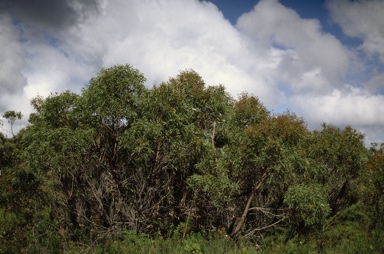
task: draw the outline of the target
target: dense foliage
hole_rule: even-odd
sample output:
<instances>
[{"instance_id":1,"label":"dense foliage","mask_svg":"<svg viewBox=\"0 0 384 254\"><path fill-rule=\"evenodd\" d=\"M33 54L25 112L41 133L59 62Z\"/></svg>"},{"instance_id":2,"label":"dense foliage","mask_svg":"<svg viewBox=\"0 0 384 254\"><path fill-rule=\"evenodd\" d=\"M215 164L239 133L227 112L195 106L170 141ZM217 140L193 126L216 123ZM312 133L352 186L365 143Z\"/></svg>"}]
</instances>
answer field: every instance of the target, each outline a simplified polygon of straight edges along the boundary
<instances>
[{"instance_id":1,"label":"dense foliage","mask_svg":"<svg viewBox=\"0 0 384 254\"><path fill-rule=\"evenodd\" d=\"M118 65L100 71L78 95L69 91L52 94L46 98L37 97L30 102L36 111L29 116L30 125L9 139L0 133L0 191L0 253L67 253L83 251L89 252L164 253L301 253L317 252L336 253L383 253L384 223L384 145L374 144L369 150L364 146L362 133L350 127L343 129L323 123L321 130L309 131L303 119L290 112L271 114L256 97L245 93L234 99L220 86L208 86L196 72L188 70L151 89L144 87L145 77L137 70L128 65ZM19 112L9 111L3 116L12 124L23 116Z\"/></svg>"}]
</instances>

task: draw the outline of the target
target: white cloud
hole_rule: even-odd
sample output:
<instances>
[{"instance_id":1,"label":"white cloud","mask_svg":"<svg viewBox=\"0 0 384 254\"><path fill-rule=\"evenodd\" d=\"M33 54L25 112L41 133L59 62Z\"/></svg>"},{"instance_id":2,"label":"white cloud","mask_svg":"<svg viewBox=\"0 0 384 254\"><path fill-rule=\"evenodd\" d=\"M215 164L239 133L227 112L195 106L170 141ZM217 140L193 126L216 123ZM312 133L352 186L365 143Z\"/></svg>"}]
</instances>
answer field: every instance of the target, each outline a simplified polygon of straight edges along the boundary
<instances>
[{"instance_id":1,"label":"white cloud","mask_svg":"<svg viewBox=\"0 0 384 254\"><path fill-rule=\"evenodd\" d=\"M378 129L384 127L384 119L380 117L384 112L384 96L379 94L372 94L369 87L365 87L362 83L360 88L344 84L346 75L355 75L347 72L356 68L355 63L362 60L355 53L344 46L332 35L323 32L318 20L303 19L294 11L285 7L275 0L262 0L252 11L241 16L236 24L239 30L246 35L256 51L261 55L273 51L275 56L274 60L279 64L273 65L273 69L270 73L273 85L282 84L282 90L286 95L285 105L304 117L311 128L319 128L322 122L330 122L339 126L351 125L362 130L368 135L367 139L372 140L378 139L383 141L383 136L378 135ZM384 77L378 75L372 82L378 83ZM273 59L266 57L267 62L272 63Z\"/></svg>"},{"instance_id":2,"label":"white cloud","mask_svg":"<svg viewBox=\"0 0 384 254\"><path fill-rule=\"evenodd\" d=\"M92 66L88 66L83 62L76 59L77 58L70 53L64 52L65 46L60 46L58 47L47 44L30 45L27 50L28 56L26 60L28 66L23 71L28 78L28 85L23 89L29 98L33 98L38 94L42 96L46 96L53 92L60 92L66 90L79 93L81 90L83 83L87 81L91 77L94 67Z\"/></svg>"},{"instance_id":3,"label":"white cloud","mask_svg":"<svg viewBox=\"0 0 384 254\"><path fill-rule=\"evenodd\" d=\"M336 125L343 126L349 125L363 127L374 125L384 126L384 118L379 117L384 110L384 96L368 94L361 89L348 86L345 86L344 90L334 89L332 93L321 96L311 95L298 95L292 97L292 104L300 108L307 117L308 120L314 124L319 124L324 121L326 121Z\"/></svg>"},{"instance_id":4,"label":"white cloud","mask_svg":"<svg viewBox=\"0 0 384 254\"><path fill-rule=\"evenodd\" d=\"M211 3L188 0L184 1L174 1L134 1L108 2L102 11L102 16L96 17L73 30L73 46L77 51L88 59L93 58L86 55L98 55L103 66L108 66L118 63L129 63L143 72L147 77L149 86L166 80L170 77L176 75L179 70L192 68L202 75L211 86L221 83L227 85L234 94L242 92L244 87L252 81L247 76L236 64L239 57L245 53L243 48L240 35L224 18L221 12Z\"/></svg>"},{"instance_id":5,"label":"white cloud","mask_svg":"<svg viewBox=\"0 0 384 254\"><path fill-rule=\"evenodd\" d=\"M2 97L8 94L12 94L19 93L26 84L26 80L21 71L24 65L23 53L23 49L18 41L18 35L16 30L12 28L10 16L6 15L0 15L0 45L2 49L0 52L0 85L0 93L1 97ZM0 109L4 109L6 105L0 101Z\"/></svg>"},{"instance_id":6,"label":"white cloud","mask_svg":"<svg viewBox=\"0 0 384 254\"><path fill-rule=\"evenodd\" d=\"M309 88L318 92L328 89L332 89L332 86L339 84L343 77L345 76L349 66L349 52L340 43L335 37L322 31L321 26L318 20L310 19L303 19L293 10L283 6L276 0L262 0L254 9L251 13L247 13L240 17L237 23L238 28L251 38L252 42L256 43L259 51L264 51L272 46L279 47L284 49L279 67L275 74L281 77L281 82L285 83L297 90ZM310 76L314 77L314 82L307 82Z\"/></svg>"},{"instance_id":7,"label":"white cloud","mask_svg":"<svg viewBox=\"0 0 384 254\"><path fill-rule=\"evenodd\" d=\"M359 1L335 0L331 1L329 0L327 3L328 8L335 23L340 26L342 30L347 36L361 40L361 44L357 47L353 49L359 57L356 58L354 62L359 69L354 69L357 74L358 78L357 82L362 84L367 89L373 93L383 93L384 69L384 17L383 13L384 7L384 1L379 0Z\"/></svg>"},{"instance_id":8,"label":"white cloud","mask_svg":"<svg viewBox=\"0 0 384 254\"><path fill-rule=\"evenodd\" d=\"M343 90L334 89L332 93L320 96L314 95L302 94L296 95L291 98L291 105L301 111L309 125L311 129L319 128L320 124L324 122L343 127L348 125L360 130L366 135L366 144L368 145L372 142L384 142L384 137L382 131L384 124L384 119L382 116L384 112L384 95L377 95L368 93L362 89L345 85Z\"/></svg>"},{"instance_id":9,"label":"white cloud","mask_svg":"<svg viewBox=\"0 0 384 254\"><path fill-rule=\"evenodd\" d=\"M364 128L372 139L377 138L377 128L384 126L383 120L378 118L383 112L384 96L376 94L362 86L359 89L344 85L346 76L351 74L350 60L354 58L360 60L358 55L353 55L353 51L344 46L333 36L324 32L319 21L312 19L303 19L293 10L285 7L276 0L261 0L251 12L243 14L234 28L213 3L194 0L130 0L124 1L100 0L98 6L93 8L98 10L85 13L83 6L70 9L71 5L55 5L67 10L72 18L75 14L77 23L68 23L66 16L62 16L63 21L55 27L66 26L60 30L51 29L45 30L41 20L34 25L25 25L20 33L23 43L19 42L15 27L9 19L1 22L6 32L0 35L0 46L12 45L10 52L1 52L0 54L10 54L16 61L1 60L9 67L9 73L22 73L25 78L18 82L19 86L13 88L16 95L8 97L0 102L12 108L16 105L23 109L24 115L28 114L29 100L38 94L45 96L52 92L67 90L78 92L90 78L98 72L101 67L108 67L115 64L130 64L144 73L148 80L147 85L150 87L176 75L178 71L192 68L200 74L208 85L223 84L234 97L245 90L254 94L270 109L279 109L286 107L303 116L311 126L318 127L321 122L331 122L338 125L348 125ZM378 76L370 82L378 83L383 77ZM10 80L8 76L0 73L0 78ZM11 94L11 90L7 88L7 95Z\"/></svg>"},{"instance_id":10,"label":"white cloud","mask_svg":"<svg viewBox=\"0 0 384 254\"><path fill-rule=\"evenodd\" d=\"M384 17L383 13L384 7L384 1L380 0L359 1L337 0L328 1L328 7L331 13L333 20L340 25L345 34L351 37L357 37L363 41L362 48L367 54L378 54L382 62L384 63Z\"/></svg>"}]
</instances>

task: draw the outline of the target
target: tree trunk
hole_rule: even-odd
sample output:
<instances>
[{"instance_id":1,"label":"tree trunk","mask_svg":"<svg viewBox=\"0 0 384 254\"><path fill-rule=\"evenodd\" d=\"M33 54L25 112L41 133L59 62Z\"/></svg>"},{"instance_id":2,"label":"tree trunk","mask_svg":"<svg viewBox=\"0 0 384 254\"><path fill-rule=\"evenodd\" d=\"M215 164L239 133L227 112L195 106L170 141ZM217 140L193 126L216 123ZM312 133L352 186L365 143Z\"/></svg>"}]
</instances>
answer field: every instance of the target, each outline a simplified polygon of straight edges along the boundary
<instances>
[{"instance_id":1,"label":"tree trunk","mask_svg":"<svg viewBox=\"0 0 384 254\"><path fill-rule=\"evenodd\" d=\"M234 230L231 234L231 237L233 237L237 235L240 231L245 221L249 211L249 209L252 203L253 197L254 199L255 194L260 188L269 175L265 171L259 182L252 191L251 195L248 198L246 205L244 209L241 217Z\"/></svg>"}]
</instances>

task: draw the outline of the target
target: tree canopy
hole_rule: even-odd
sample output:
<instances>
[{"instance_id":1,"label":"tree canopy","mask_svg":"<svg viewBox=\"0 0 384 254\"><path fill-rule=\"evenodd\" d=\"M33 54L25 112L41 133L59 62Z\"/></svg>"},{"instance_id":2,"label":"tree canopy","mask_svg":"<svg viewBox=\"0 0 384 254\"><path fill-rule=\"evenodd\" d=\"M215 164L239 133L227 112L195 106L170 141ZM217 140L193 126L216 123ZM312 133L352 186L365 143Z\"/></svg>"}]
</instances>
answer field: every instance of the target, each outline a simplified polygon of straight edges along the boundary
<instances>
[{"instance_id":1,"label":"tree canopy","mask_svg":"<svg viewBox=\"0 0 384 254\"><path fill-rule=\"evenodd\" d=\"M11 138L0 135L0 166L3 171L0 181L1 194L0 253L50 251L56 246L58 252L66 251L72 245L109 239L124 232L144 234L151 238L162 237L171 238L178 234L183 238L196 233L225 235L238 244L246 238L255 250L269 249L273 252L289 252L280 245L273 246L270 242L291 243L293 250L321 250L345 245L349 242L367 237L374 240L358 246L371 246L379 253L384 250L376 243L383 239L384 225L382 217L384 200L383 147L377 144L368 149L364 146L363 134L349 126L344 128L323 124L320 130L310 131L303 120L290 111L279 114L270 113L257 97L243 92L236 100L228 94L223 86L207 86L201 76L193 70L185 70L154 88L146 88L144 75L129 65L117 65L100 71L79 94L68 91L52 94L46 98L36 97L31 102L35 112L29 116L30 125ZM2 116L12 122L22 117L21 113L8 111ZM354 228L345 239L330 237L349 229L352 224ZM40 241L38 235L48 236Z\"/></svg>"}]
</instances>

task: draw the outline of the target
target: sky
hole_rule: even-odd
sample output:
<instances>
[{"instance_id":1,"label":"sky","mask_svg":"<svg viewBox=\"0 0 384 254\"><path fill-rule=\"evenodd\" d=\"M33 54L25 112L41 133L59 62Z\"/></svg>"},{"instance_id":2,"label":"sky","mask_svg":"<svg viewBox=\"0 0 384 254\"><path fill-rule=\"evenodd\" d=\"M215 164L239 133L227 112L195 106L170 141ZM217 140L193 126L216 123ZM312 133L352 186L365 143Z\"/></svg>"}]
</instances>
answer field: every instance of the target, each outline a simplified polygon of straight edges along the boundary
<instances>
[{"instance_id":1,"label":"sky","mask_svg":"<svg viewBox=\"0 0 384 254\"><path fill-rule=\"evenodd\" d=\"M208 85L223 85L234 98L243 92L247 92L258 97L271 112L280 113L288 110L304 118L310 130L320 129L323 122L344 128L349 125L365 134L367 145L371 142L384 142L384 17L384 0L315 0L311 1L291 0L212 0L208 1L186 0L0 0L0 115L9 110L21 111L25 117L14 125L16 130L28 125L28 116L32 111L30 100L38 95L45 97L52 93L68 90L79 93L100 70L118 64L129 64L142 72L147 79L146 86L150 88L175 76L182 70L192 69L199 73ZM9 129L5 122L3 129Z\"/></svg>"}]
</instances>

